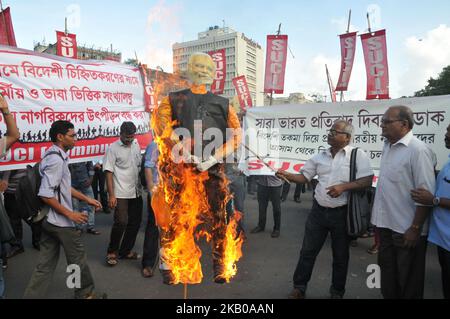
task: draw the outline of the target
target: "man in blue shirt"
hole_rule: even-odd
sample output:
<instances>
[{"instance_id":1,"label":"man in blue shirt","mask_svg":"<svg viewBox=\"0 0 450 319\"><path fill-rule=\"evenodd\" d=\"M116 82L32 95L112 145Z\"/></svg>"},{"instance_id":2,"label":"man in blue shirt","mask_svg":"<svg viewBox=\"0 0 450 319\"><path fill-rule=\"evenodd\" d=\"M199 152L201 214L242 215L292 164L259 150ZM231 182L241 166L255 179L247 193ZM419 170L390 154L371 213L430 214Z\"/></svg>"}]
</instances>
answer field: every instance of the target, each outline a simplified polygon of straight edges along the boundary
<instances>
[{"instance_id":1,"label":"man in blue shirt","mask_svg":"<svg viewBox=\"0 0 450 319\"><path fill-rule=\"evenodd\" d=\"M154 213L151 204L151 197L158 183L158 173L157 166L159 154L156 142L152 141L147 147L144 156L144 168L140 168L145 170L146 187L148 192L147 203L148 218L146 225L143 249L142 268L142 274L145 279L153 276L158 254L159 238L159 231L156 225Z\"/></svg>"},{"instance_id":2,"label":"man in blue shirt","mask_svg":"<svg viewBox=\"0 0 450 319\"><path fill-rule=\"evenodd\" d=\"M75 230L75 225L87 222L88 216L72 209L72 197L79 199L96 208L97 210L101 208L101 204L92 198L90 198L71 187L71 176L68 164L69 160L68 151L75 147L76 137L73 124L67 121L57 121L52 124L49 134L53 145L46 151L39 168L42 179L38 195L46 205L50 207L48 215L42 224L41 250L38 263L34 271L24 295L25 299L39 299L44 298L49 286L58 262L61 246L64 250L68 265L75 265L79 267L80 275L80 286L74 289L76 299L92 299L96 297L94 293L94 282L88 264L84 246L81 240L80 232Z\"/></svg>"},{"instance_id":3,"label":"man in blue shirt","mask_svg":"<svg viewBox=\"0 0 450 319\"><path fill-rule=\"evenodd\" d=\"M436 185L436 191L434 195L423 189L412 190L411 193L414 200L419 203L425 205L433 205L434 207L433 213L431 219L428 241L436 245L437 244L439 260L442 271L442 276L443 294L445 299L450 299L450 161L448 161L441 171L437 178ZM450 149L450 126L449 124L445 138L446 149Z\"/></svg>"}]
</instances>

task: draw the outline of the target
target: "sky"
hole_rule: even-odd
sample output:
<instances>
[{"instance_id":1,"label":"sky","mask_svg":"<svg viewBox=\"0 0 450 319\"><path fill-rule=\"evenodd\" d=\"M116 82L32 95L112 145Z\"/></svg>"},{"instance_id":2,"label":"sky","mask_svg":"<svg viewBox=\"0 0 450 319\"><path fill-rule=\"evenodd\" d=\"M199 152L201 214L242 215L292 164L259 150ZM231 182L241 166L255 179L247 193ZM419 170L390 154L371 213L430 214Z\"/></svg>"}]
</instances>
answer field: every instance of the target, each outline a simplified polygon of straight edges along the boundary
<instances>
[{"instance_id":1,"label":"sky","mask_svg":"<svg viewBox=\"0 0 450 319\"><path fill-rule=\"evenodd\" d=\"M267 34L275 34L281 22L281 32L288 35L290 52L288 56L284 96L298 91L309 95L317 93L329 96L325 70L327 63L334 85L338 80L340 65L340 47L338 35L347 31L348 10L352 10L351 31L367 32L366 12L370 13L372 30L386 29L391 98L410 96L424 87L430 77L436 78L445 66L450 65L450 0L413 1L397 0L370 1L358 0L319 0L315 1L295 0L268 1L264 0L230 0L226 1L182 0L131 0L127 1L101 0L80 1L52 0L2 0L3 7L10 6L18 47L32 50L34 42L56 43L56 30L64 31L64 18L68 17L68 31L76 34L78 44L106 49L112 47L121 52L124 60L138 56L139 60L154 68L158 66L168 72L172 72L172 43L197 40L197 34L215 25L230 27L261 44L265 51ZM345 100L364 100L366 92L366 75L361 43L358 38L354 68Z\"/></svg>"}]
</instances>

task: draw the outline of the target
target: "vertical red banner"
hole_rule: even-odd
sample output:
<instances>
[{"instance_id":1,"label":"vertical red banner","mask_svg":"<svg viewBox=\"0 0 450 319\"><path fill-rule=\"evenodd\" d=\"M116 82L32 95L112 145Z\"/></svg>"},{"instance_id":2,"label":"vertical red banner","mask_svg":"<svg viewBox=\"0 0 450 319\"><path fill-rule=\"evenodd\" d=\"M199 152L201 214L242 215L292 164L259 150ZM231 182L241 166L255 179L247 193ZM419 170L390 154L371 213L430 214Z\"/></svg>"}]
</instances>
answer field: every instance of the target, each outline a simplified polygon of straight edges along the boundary
<instances>
[{"instance_id":1,"label":"vertical red banner","mask_svg":"<svg viewBox=\"0 0 450 319\"><path fill-rule=\"evenodd\" d=\"M288 39L288 35L268 35L267 38L266 66L265 72L264 93L271 93L282 94L284 90L285 71L287 59Z\"/></svg>"},{"instance_id":2,"label":"vertical red banner","mask_svg":"<svg viewBox=\"0 0 450 319\"><path fill-rule=\"evenodd\" d=\"M341 53L341 69L339 79L336 87L336 91L347 91L349 82L351 75L354 62L355 53L356 49L356 41L357 31L352 33L348 33L340 35Z\"/></svg>"},{"instance_id":3,"label":"vertical red banner","mask_svg":"<svg viewBox=\"0 0 450 319\"><path fill-rule=\"evenodd\" d=\"M215 94L222 94L224 93L226 74L226 51L225 49L221 49L219 50L208 52L208 53L216 64L216 72L214 81L212 85L211 86L211 92Z\"/></svg>"},{"instance_id":4,"label":"vertical red banner","mask_svg":"<svg viewBox=\"0 0 450 319\"><path fill-rule=\"evenodd\" d=\"M363 49L366 67L367 81L367 100L376 99L389 99L389 81L388 62L387 55L386 34L386 30L379 30L379 31L361 35Z\"/></svg>"},{"instance_id":5,"label":"vertical red banner","mask_svg":"<svg viewBox=\"0 0 450 319\"><path fill-rule=\"evenodd\" d=\"M246 107L252 107L253 105L251 96L246 79L244 75L243 75L233 79L232 81L238 95L239 100L241 109L245 111Z\"/></svg>"},{"instance_id":6,"label":"vertical red banner","mask_svg":"<svg viewBox=\"0 0 450 319\"><path fill-rule=\"evenodd\" d=\"M144 95L145 111L148 112L153 112L156 107L156 102L155 93L152 85L147 75L147 66L145 65L140 65L139 67L141 75L143 80L144 86Z\"/></svg>"},{"instance_id":7,"label":"vertical red banner","mask_svg":"<svg viewBox=\"0 0 450 319\"><path fill-rule=\"evenodd\" d=\"M11 16L10 12L10 8L9 7L0 12L0 44L7 45L15 47L17 47Z\"/></svg>"},{"instance_id":8,"label":"vertical red banner","mask_svg":"<svg viewBox=\"0 0 450 319\"><path fill-rule=\"evenodd\" d=\"M64 32L56 31L57 35L57 55L63 57L77 59L77 50L76 35L74 34L68 34L70 33L65 34Z\"/></svg>"}]
</instances>

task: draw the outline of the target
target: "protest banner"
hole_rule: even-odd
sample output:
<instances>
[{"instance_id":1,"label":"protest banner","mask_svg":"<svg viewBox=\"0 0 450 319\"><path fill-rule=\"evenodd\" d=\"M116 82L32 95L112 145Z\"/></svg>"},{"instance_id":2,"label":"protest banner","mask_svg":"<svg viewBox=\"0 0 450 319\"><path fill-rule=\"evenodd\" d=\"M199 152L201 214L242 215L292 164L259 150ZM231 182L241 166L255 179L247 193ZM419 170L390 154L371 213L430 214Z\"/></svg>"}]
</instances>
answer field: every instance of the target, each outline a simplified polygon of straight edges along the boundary
<instances>
[{"instance_id":1,"label":"protest banner","mask_svg":"<svg viewBox=\"0 0 450 319\"><path fill-rule=\"evenodd\" d=\"M118 139L120 125L125 121L132 121L137 127L136 138L142 149L150 142L149 127L149 115L144 109L144 88L139 68L110 61L76 60L0 45L0 91L8 102L11 111L18 125L21 135L20 139L0 162L0 170L6 170L23 168L40 160L46 149L51 146L49 131L51 124L58 120L67 120L74 124L78 140L75 147L69 154L73 162L80 162L102 157L109 145ZM0 118L0 138L5 136L6 130L4 119Z\"/></svg>"},{"instance_id":2,"label":"protest banner","mask_svg":"<svg viewBox=\"0 0 450 319\"><path fill-rule=\"evenodd\" d=\"M336 120L343 119L351 122L354 127L353 145L362 149L367 152L377 177L379 169L384 140L381 135L381 119L384 113L389 107L397 105L404 105L409 107L413 110L415 123L413 134L428 145L437 154L437 170L441 169L448 159L448 150L443 147L443 142L446 129L449 124L450 95L440 96L391 100L332 103L320 103L296 105L280 105L269 107L258 107L248 109L244 122L245 135L242 142L273 168L286 170L292 173L299 171L307 160L328 148L327 139L327 132ZM273 170L268 169L256 156L243 148L241 168L245 170L252 175L273 175Z\"/></svg>"}]
</instances>

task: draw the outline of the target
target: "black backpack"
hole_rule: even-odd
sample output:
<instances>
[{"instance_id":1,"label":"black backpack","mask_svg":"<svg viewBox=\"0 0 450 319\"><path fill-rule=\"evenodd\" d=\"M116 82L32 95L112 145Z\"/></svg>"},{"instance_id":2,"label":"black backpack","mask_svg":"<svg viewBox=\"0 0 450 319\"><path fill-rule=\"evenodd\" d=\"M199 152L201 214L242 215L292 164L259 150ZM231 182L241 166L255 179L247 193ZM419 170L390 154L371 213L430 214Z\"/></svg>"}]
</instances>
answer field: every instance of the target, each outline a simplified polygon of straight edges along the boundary
<instances>
[{"instance_id":1,"label":"black backpack","mask_svg":"<svg viewBox=\"0 0 450 319\"><path fill-rule=\"evenodd\" d=\"M45 205L38 195L41 183L41 177L39 169L40 167L40 161L33 166L28 165L26 169L26 175L21 178L18 183L16 191L16 199L21 205L20 214L23 219L28 222L35 222L39 221L35 219L43 209ZM46 157L53 154L58 155L64 160L60 152L53 151L46 154L41 160ZM60 202L60 184L56 189L58 193L58 199Z\"/></svg>"},{"instance_id":2,"label":"black backpack","mask_svg":"<svg viewBox=\"0 0 450 319\"><path fill-rule=\"evenodd\" d=\"M140 182L143 188L146 189L147 189L147 185L145 173L145 158L146 152L142 155L140 169L139 174Z\"/></svg>"}]
</instances>

